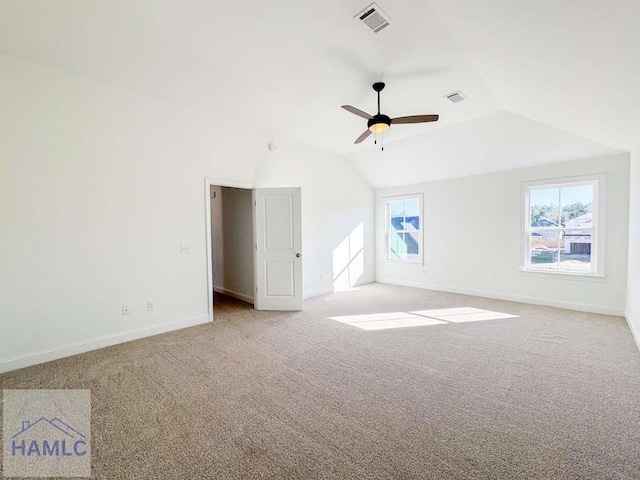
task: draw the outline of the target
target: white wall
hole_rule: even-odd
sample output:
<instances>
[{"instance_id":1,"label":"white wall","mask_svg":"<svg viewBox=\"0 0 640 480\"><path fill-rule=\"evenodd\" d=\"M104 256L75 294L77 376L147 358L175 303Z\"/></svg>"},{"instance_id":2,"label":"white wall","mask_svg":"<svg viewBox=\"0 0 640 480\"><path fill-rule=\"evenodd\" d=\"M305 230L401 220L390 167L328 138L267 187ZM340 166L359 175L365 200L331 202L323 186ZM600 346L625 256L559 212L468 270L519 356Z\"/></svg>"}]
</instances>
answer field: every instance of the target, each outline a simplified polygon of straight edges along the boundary
<instances>
[{"instance_id":1,"label":"white wall","mask_svg":"<svg viewBox=\"0 0 640 480\"><path fill-rule=\"evenodd\" d=\"M626 316L637 343L640 349L640 145L631 152L630 195L629 238L629 258L628 281L627 314Z\"/></svg>"},{"instance_id":2,"label":"white wall","mask_svg":"<svg viewBox=\"0 0 640 480\"><path fill-rule=\"evenodd\" d=\"M402 284L469 294L621 315L624 311L626 299L628 210L628 183L629 161L626 155L578 161L433 182L411 186L376 190L376 279L381 282ZM522 232L521 182L607 172L608 182L606 252L606 279L582 279L571 277L520 272ZM424 217L425 267L385 262L384 257L384 197L422 192L424 196Z\"/></svg>"},{"instance_id":3,"label":"white wall","mask_svg":"<svg viewBox=\"0 0 640 480\"><path fill-rule=\"evenodd\" d=\"M301 145L289 145L289 156L280 148L274 153L263 158L255 182L258 187L273 187L300 186L302 191L303 288L306 298L356 285L374 281L374 260L373 217L374 191L352 167L346 167L343 160L331 154L325 154ZM348 281L343 280L346 270L351 270Z\"/></svg>"},{"instance_id":4,"label":"white wall","mask_svg":"<svg viewBox=\"0 0 640 480\"><path fill-rule=\"evenodd\" d=\"M0 54L0 290L0 372L156 332L208 320L204 177L220 178L262 186L302 186L303 203L304 292L307 296L333 289L331 257L335 248L359 224L364 223L365 247L362 281L373 279L373 190L341 157L276 138L279 149L274 155L266 148L270 135L225 122L214 116L183 108ZM146 300L156 300L156 312L146 312ZM191 244L191 255L181 255L179 245ZM131 305L131 316L121 316L121 305Z\"/></svg>"},{"instance_id":5,"label":"white wall","mask_svg":"<svg viewBox=\"0 0 640 480\"><path fill-rule=\"evenodd\" d=\"M228 294L247 302L252 303L254 298L253 243L252 190L246 189L211 186L216 192L216 198L211 200L212 208L212 236L213 272L214 290Z\"/></svg>"}]
</instances>

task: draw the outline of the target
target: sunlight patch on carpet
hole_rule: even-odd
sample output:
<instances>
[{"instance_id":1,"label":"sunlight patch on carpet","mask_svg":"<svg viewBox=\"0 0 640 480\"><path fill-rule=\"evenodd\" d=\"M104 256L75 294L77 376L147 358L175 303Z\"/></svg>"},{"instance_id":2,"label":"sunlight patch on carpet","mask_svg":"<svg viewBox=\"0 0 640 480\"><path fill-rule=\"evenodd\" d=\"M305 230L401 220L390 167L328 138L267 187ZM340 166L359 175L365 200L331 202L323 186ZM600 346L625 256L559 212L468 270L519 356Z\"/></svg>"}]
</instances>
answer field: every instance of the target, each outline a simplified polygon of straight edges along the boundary
<instances>
[{"instance_id":1,"label":"sunlight patch on carpet","mask_svg":"<svg viewBox=\"0 0 640 480\"><path fill-rule=\"evenodd\" d=\"M429 310L414 311L410 313L431 318L442 320L446 322L459 323L492 320L515 318L519 318L518 316L506 313L490 311L468 307L462 307L458 308L454 308Z\"/></svg>"},{"instance_id":2,"label":"sunlight patch on carpet","mask_svg":"<svg viewBox=\"0 0 640 480\"><path fill-rule=\"evenodd\" d=\"M361 315L345 316L329 317L330 319L359 328L363 330L378 330L421 326L441 324L446 322L435 319L403 312L393 312L389 313L369 314Z\"/></svg>"},{"instance_id":3,"label":"sunlight patch on carpet","mask_svg":"<svg viewBox=\"0 0 640 480\"><path fill-rule=\"evenodd\" d=\"M369 331L400 328L438 325L515 318L519 316L506 313L490 311L468 307L454 308L416 311L408 312L396 312L356 315L328 317L329 319L361 329Z\"/></svg>"}]
</instances>

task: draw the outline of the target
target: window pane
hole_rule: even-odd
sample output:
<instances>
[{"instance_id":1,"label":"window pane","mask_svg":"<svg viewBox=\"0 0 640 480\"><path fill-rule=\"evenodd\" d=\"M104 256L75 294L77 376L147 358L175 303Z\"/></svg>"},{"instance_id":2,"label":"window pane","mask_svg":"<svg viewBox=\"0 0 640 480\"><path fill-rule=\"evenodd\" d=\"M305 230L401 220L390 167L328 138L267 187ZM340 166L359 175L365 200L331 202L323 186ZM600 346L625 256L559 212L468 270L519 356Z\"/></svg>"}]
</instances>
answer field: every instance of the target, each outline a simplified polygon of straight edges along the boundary
<instances>
[{"instance_id":1,"label":"window pane","mask_svg":"<svg viewBox=\"0 0 640 480\"><path fill-rule=\"evenodd\" d=\"M404 239L406 247L407 254L417 257L419 254L419 236L418 232L406 232Z\"/></svg>"},{"instance_id":2,"label":"window pane","mask_svg":"<svg viewBox=\"0 0 640 480\"><path fill-rule=\"evenodd\" d=\"M555 188L547 189L541 188L530 190L530 205L531 227L555 227L559 226L560 220L560 188Z\"/></svg>"},{"instance_id":3,"label":"window pane","mask_svg":"<svg viewBox=\"0 0 640 480\"><path fill-rule=\"evenodd\" d=\"M585 230L583 231L568 231L563 232L563 238L561 243L560 258L560 271L591 273L591 261L592 255L591 251L592 243L592 230Z\"/></svg>"},{"instance_id":4,"label":"window pane","mask_svg":"<svg viewBox=\"0 0 640 480\"><path fill-rule=\"evenodd\" d=\"M387 258L391 260L412 261L419 261L421 253L420 238L420 198L408 198L410 199L392 200L386 202L388 218L388 234L387 238L388 246Z\"/></svg>"},{"instance_id":5,"label":"window pane","mask_svg":"<svg viewBox=\"0 0 640 480\"><path fill-rule=\"evenodd\" d=\"M558 256L560 231L533 231L530 237L530 266L532 269L547 270L558 270Z\"/></svg>"},{"instance_id":6,"label":"window pane","mask_svg":"<svg viewBox=\"0 0 640 480\"><path fill-rule=\"evenodd\" d=\"M562 225L568 227L573 227L592 226L592 218L594 191L593 185L583 185L581 186L563 187L560 191L562 212Z\"/></svg>"},{"instance_id":7,"label":"window pane","mask_svg":"<svg viewBox=\"0 0 640 480\"><path fill-rule=\"evenodd\" d=\"M404 233L397 232L389 233L389 252L388 258L392 259L407 260L407 252L406 245L404 239Z\"/></svg>"},{"instance_id":8,"label":"window pane","mask_svg":"<svg viewBox=\"0 0 640 480\"><path fill-rule=\"evenodd\" d=\"M392 260L420 261L419 252L419 244L417 235L407 233L395 232L389 234L389 247L388 258Z\"/></svg>"},{"instance_id":9,"label":"window pane","mask_svg":"<svg viewBox=\"0 0 640 480\"><path fill-rule=\"evenodd\" d=\"M414 230L419 230L420 226L420 221L419 217L420 211L419 199L413 199L404 202L405 229L410 231L416 229Z\"/></svg>"},{"instance_id":10,"label":"window pane","mask_svg":"<svg viewBox=\"0 0 640 480\"><path fill-rule=\"evenodd\" d=\"M403 227L404 219L404 202L388 202L389 222L389 231L397 230L401 231L405 228Z\"/></svg>"}]
</instances>

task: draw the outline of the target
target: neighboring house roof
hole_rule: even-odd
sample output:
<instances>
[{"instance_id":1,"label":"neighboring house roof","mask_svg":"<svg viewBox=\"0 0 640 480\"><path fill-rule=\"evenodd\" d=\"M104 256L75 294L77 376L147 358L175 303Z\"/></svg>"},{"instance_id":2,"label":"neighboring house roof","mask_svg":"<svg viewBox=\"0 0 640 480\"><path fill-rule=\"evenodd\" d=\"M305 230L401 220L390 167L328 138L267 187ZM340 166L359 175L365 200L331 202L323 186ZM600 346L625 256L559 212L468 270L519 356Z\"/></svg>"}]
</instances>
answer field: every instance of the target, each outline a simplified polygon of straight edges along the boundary
<instances>
[{"instance_id":1,"label":"neighboring house roof","mask_svg":"<svg viewBox=\"0 0 640 480\"><path fill-rule=\"evenodd\" d=\"M409 230L411 225L414 229L419 229L419 216L411 216L407 217L391 217L391 223L395 230Z\"/></svg>"},{"instance_id":2,"label":"neighboring house roof","mask_svg":"<svg viewBox=\"0 0 640 480\"><path fill-rule=\"evenodd\" d=\"M565 226L574 228L579 227L591 227L593 223L593 215L591 211L585 214L574 218L566 222Z\"/></svg>"},{"instance_id":3,"label":"neighboring house roof","mask_svg":"<svg viewBox=\"0 0 640 480\"><path fill-rule=\"evenodd\" d=\"M559 226L558 224L549 220L545 219L541 219L537 221L532 223L532 227L555 227Z\"/></svg>"}]
</instances>

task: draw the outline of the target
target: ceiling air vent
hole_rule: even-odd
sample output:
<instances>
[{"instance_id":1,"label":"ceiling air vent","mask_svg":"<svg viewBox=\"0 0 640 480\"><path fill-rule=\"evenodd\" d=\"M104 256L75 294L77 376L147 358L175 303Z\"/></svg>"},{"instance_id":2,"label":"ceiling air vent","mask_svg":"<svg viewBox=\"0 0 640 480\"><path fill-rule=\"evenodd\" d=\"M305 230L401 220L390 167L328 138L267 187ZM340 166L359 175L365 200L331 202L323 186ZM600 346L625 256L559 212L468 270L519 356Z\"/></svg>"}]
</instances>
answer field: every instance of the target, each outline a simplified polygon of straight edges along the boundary
<instances>
[{"instance_id":1,"label":"ceiling air vent","mask_svg":"<svg viewBox=\"0 0 640 480\"><path fill-rule=\"evenodd\" d=\"M467 98L463 93L458 91L450 94L445 97L453 103L457 103L466 100Z\"/></svg>"},{"instance_id":2,"label":"ceiling air vent","mask_svg":"<svg viewBox=\"0 0 640 480\"><path fill-rule=\"evenodd\" d=\"M381 10L379 6L373 3L357 14L354 18L366 26L375 33L378 33L386 29L392 25L393 21Z\"/></svg>"}]
</instances>

